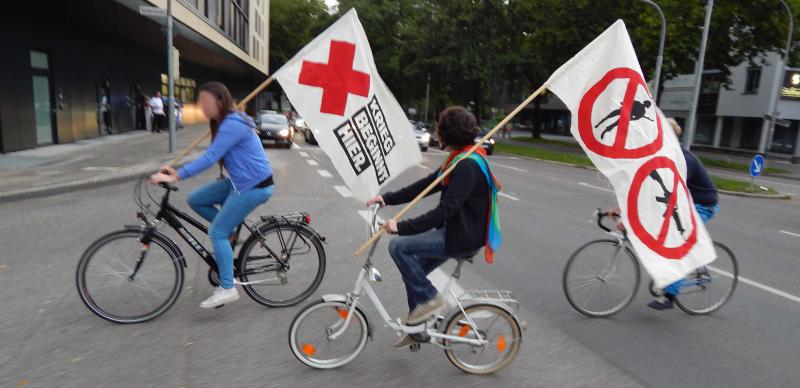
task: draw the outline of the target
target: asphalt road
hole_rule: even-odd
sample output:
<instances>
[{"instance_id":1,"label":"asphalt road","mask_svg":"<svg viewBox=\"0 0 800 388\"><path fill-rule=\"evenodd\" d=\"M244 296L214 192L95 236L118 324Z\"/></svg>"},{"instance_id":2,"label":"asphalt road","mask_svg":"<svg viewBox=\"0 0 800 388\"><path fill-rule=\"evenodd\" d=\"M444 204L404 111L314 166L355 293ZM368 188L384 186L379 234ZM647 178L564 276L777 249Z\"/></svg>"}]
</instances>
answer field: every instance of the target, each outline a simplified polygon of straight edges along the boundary
<instances>
[{"instance_id":1,"label":"asphalt road","mask_svg":"<svg viewBox=\"0 0 800 388\"><path fill-rule=\"evenodd\" d=\"M115 386L206 387L229 386L445 386L661 386L796 386L800 376L795 360L800 358L800 288L797 251L800 246L800 204L796 201L780 201L721 196L721 214L708 225L712 236L730 246L739 257L740 275L749 282L740 284L730 303L711 316L693 317L676 310L657 312L643 306L649 298L643 285L634 303L610 319L591 319L576 313L566 302L560 284L564 264L570 253L584 242L604 236L590 221L592 209L614 203L603 179L591 171L498 155L491 158L506 191L501 203L505 241L492 266L479 261L465 269L460 284L467 288L500 288L512 290L522 305L519 314L528 324L520 354L511 366L494 376L480 377L463 374L449 364L441 351L428 347L417 353L393 350L394 332L382 326L372 308L366 310L377 330L364 352L349 365L338 370L320 371L307 368L294 359L286 343L289 324L301 306L269 310L243 297L240 301L211 312L196 307L210 292L204 263L182 242L189 263L184 291L175 306L162 317L144 324L119 326L94 317L81 303L74 286L75 267L82 252L97 237L133 221L132 183L43 198L0 204L0 291L3 297L0 327L0 386L63 387ZM324 293L344 293L350 289L363 259L352 255L366 236L365 224L358 211L364 208L347 195L328 160L317 147L288 150L268 149L279 187L271 201L257 210L261 215L302 209L313 213L313 226L327 237L328 266L324 281L312 300ZM386 252L384 240L376 263L386 280L375 288L391 315L404 315L405 296L398 273ZM399 177L391 186L399 186L436 168L445 155L429 151L422 165ZM192 188L215 177L213 171L183 184L174 201L178 205ZM420 212L434 203L431 197L414 210ZM388 209L385 218L400 209Z\"/></svg>"}]
</instances>

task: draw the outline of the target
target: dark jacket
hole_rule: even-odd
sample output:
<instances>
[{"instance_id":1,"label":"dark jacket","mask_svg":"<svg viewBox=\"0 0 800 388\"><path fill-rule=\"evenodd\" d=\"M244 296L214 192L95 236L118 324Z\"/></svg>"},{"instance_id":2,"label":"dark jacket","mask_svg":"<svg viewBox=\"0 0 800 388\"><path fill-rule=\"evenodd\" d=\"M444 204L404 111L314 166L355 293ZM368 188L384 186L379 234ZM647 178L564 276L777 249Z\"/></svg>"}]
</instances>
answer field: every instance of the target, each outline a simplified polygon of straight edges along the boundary
<instances>
[{"instance_id":1,"label":"dark jacket","mask_svg":"<svg viewBox=\"0 0 800 388\"><path fill-rule=\"evenodd\" d=\"M490 204L490 188L477 162L470 159L464 159L453 169L447 186L437 185L429 194L441 191L441 196L438 206L423 215L399 222L397 226L399 235L412 235L422 233L434 228L440 228L446 225L445 252L450 255L468 254L481 248L486 244L488 216ZM438 177L438 170L426 177L400 190L382 195L387 205L395 205L409 202Z\"/></svg>"},{"instance_id":2,"label":"dark jacket","mask_svg":"<svg viewBox=\"0 0 800 388\"><path fill-rule=\"evenodd\" d=\"M683 146L682 149L686 162L687 172L686 183L694 203L710 207L717 205L718 201L718 195L717 190L701 161L692 153Z\"/></svg>"}]
</instances>

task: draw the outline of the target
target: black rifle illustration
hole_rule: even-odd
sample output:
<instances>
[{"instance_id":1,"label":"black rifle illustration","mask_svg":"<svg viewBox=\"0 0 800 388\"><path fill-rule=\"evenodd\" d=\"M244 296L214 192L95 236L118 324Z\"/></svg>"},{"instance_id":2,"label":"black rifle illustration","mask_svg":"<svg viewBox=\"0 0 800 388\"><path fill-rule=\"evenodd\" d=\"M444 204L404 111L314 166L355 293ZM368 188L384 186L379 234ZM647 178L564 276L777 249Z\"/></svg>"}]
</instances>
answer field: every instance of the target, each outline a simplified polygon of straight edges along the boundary
<instances>
[{"instance_id":1,"label":"black rifle illustration","mask_svg":"<svg viewBox=\"0 0 800 388\"><path fill-rule=\"evenodd\" d=\"M641 102L634 100L631 107L630 114L630 121L638 120L643 118L652 121L654 120L645 116L646 110L652 106L652 102L648 100ZM622 107L621 107L612 111L608 115L595 125L596 129L605 122L617 116L617 120L612 123L605 128L600 135L600 139L603 139L606 134L616 128L619 123L619 117L621 114Z\"/></svg>"},{"instance_id":2,"label":"black rifle illustration","mask_svg":"<svg viewBox=\"0 0 800 388\"><path fill-rule=\"evenodd\" d=\"M665 204L667 208L662 216L667 217L668 213L670 210L669 205L670 199L674 192L669 191L665 185L661 177L655 169L649 175L652 179L656 181L661 187L664 193L664 196L655 198L657 202ZM686 231L685 230L682 225L678 212L677 202L673 211L672 212L672 216L675 222L678 231L682 234Z\"/></svg>"}]
</instances>

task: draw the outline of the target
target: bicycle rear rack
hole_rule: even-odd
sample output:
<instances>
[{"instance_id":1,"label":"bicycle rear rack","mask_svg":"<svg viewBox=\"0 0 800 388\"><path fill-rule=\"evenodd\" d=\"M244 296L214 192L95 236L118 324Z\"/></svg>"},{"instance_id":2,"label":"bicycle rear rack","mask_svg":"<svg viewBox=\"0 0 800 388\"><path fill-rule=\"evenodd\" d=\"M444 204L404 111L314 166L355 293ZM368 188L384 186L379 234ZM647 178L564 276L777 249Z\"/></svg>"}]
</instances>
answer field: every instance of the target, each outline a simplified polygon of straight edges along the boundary
<instances>
[{"instance_id":1,"label":"bicycle rear rack","mask_svg":"<svg viewBox=\"0 0 800 388\"><path fill-rule=\"evenodd\" d=\"M293 223L310 224L310 217L309 213L305 212L291 212L277 215L261 216L261 220L266 223L273 223L286 222Z\"/></svg>"},{"instance_id":2,"label":"bicycle rear rack","mask_svg":"<svg viewBox=\"0 0 800 388\"><path fill-rule=\"evenodd\" d=\"M460 301L480 303L480 302L501 303L507 305L516 311L519 307L519 303L513 296L512 292L509 290L467 290L457 297Z\"/></svg>"}]
</instances>

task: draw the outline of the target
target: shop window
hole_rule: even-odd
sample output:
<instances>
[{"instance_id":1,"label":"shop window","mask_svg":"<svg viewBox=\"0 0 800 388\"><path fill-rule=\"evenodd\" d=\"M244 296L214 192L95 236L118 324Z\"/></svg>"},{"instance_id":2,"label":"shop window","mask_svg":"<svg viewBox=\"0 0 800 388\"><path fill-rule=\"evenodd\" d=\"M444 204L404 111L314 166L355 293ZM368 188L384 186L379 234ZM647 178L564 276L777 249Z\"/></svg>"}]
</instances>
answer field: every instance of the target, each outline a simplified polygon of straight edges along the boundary
<instances>
[{"instance_id":1,"label":"shop window","mask_svg":"<svg viewBox=\"0 0 800 388\"><path fill-rule=\"evenodd\" d=\"M748 94L752 94L757 93L759 88L761 75L761 67L751 68L747 69L747 72L744 93Z\"/></svg>"}]
</instances>

